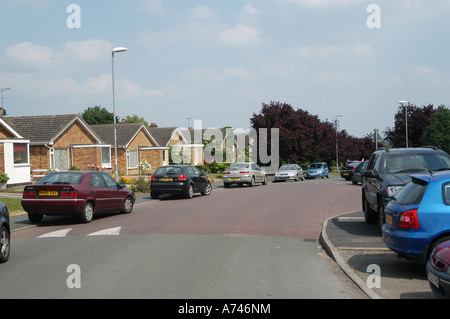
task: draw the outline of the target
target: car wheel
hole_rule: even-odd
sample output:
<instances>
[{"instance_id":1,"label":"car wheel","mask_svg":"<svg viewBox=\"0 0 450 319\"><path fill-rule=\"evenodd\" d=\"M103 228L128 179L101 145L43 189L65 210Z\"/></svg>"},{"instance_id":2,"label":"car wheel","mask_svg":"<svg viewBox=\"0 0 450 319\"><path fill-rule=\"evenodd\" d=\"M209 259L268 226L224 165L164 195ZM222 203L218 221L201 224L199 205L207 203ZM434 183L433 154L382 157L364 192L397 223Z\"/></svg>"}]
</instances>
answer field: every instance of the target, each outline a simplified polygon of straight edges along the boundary
<instances>
[{"instance_id":1,"label":"car wheel","mask_svg":"<svg viewBox=\"0 0 450 319\"><path fill-rule=\"evenodd\" d=\"M0 229L0 263L4 263L5 262L9 259L10 249L10 233L6 227L2 226Z\"/></svg>"},{"instance_id":2,"label":"car wheel","mask_svg":"<svg viewBox=\"0 0 450 319\"><path fill-rule=\"evenodd\" d=\"M254 175L251 179L251 182L249 184L250 187L254 187L255 185L255 179Z\"/></svg>"},{"instance_id":3,"label":"car wheel","mask_svg":"<svg viewBox=\"0 0 450 319\"><path fill-rule=\"evenodd\" d=\"M35 223L36 224L41 222L43 218L43 215L41 214L39 214L31 212L32 213L28 213L28 218L31 223Z\"/></svg>"},{"instance_id":4,"label":"car wheel","mask_svg":"<svg viewBox=\"0 0 450 319\"><path fill-rule=\"evenodd\" d=\"M224 183L224 188L229 188L230 187L230 183Z\"/></svg>"},{"instance_id":5,"label":"car wheel","mask_svg":"<svg viewBox=\"0 0 450 319\"><path fill-rule=\"evenodd\" d=\"M186 191L185 196L186 198L191 199L193 196L194 191L192 183L191 185L190 183Z\"/></svg>"},{"instance_id":6,"label":"car wheel","mask_svg":"<svg viewBox=\"0 0 450 319\"><path fill-rule=\"evenodd\" d=\"M378 216L376 212L370 208L366 198L365 197L363 193L362 198L362 205L365 219L366 223L371 224L373 224L377 222L378 218Z\"/></svg>"},{"instance_id":7,"label":"car wheel","mask_svg":"<svg viewBox=\"0 0 450 319\"><path fill-rule=\"evenodd\" d=\"M83 210L82 214L80 216L80 221L84 223L90 223L92 220L93 219L94 207L92 203L93 202L87 202L84 207Z\"/></svg>"},{"instance_id":8,"label":"car wheel","mask_svg":"<svg viewBox=\"0 0 450 319\"><path fill-rule=\"evenodd\" d=\"M125 201L123 211L122 209L122 213L127 214L131 213L133 209L133 200L131 196L128 196Z\"/></svg>"},{"instance_id":9,"label":"car wheel","mask_svg":"<svg viewBox=\"0 0 450 319\"><path fill-rule=\"evenodd\" d=\"M151 192L150 195L152 199L158 199L159 197L159 193L157 192Z\"/></svg>"},{"instance_id":10,"label":"car wheel","mask_svg":"<svg viewBox=\"0 0 450 319\"><path fill-rule=\"evenodd\" d=\"M382 231L382 227L385 222L384 204L383 203L381 198L380 200L379 198L377 207L378 205L377 219L379 227L380 232Z\"/></svg>"},{"instance_id":11,"label":"car wheel","mask_svg":"<svg viewBox=\"0 0 450 319\"><path fill-rule=\"evenodd\" d=\"M205 186L205 188L203 192L201 192L202 195L206 195L206 196L211 194L212 190L212 186L211 186L210 182L207 182Z\"/></svg>"},{"instance_id":12,"label":"car wheel","mask_svg":"<svg viewBox=\"0 0 450 319\"><path fill-rule=\"evenodd\" d=\"M431 244L430 244L429 248L425 257L425 263L428 261L431 256L431 255L436 247L437 246L441 243L445 242L446 241L450 240L450 236L446 236L439 238L436 240Z\"/></svg>"},{"instance_id":13,"label":"car wheel","mask_svg":"<svg viewBox=\"0 0 450 319\"><path fill-rule=\"evenodd\" d=\"M268 184L268 180L266 174L264 177L263 183L261 184L266 185Z\"/></svg>"}]
</instances>

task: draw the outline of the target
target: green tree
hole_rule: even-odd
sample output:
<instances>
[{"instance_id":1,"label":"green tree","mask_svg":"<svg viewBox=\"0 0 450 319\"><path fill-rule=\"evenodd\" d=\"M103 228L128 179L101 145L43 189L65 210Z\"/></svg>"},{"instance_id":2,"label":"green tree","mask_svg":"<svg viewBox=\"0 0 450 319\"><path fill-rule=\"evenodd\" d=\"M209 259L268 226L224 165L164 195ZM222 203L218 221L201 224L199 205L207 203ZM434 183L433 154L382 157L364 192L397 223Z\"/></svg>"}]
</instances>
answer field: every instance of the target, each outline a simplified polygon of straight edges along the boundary
<instances>
[{"instance_id":1,"label":"green tree","mask_svg":"<svg viewBox=\"0 0 450 319\"><path fill-rule=\"evenodd\" d=\"M450 109L443 105L438 107L436 112L432 118L430 124L426 129L421 139L422 145L430 145L435 146L449 153L450 153L450 129L449 131L450 123Z\"/></svg>"},{"instance_id":2,"label":"green tree","mask_svg":"<svg viewBox=\"0 0 450 319\"><path fill-rule=\"evenodd\" d=\"M113 124L114 122L114 114L108 111L106 108L98 106L93 106L95 107L89 107L82 113L82 117L89 125L106 124ZM116 117L117 122L118 121L118 117Z\"/></svg>"},{"instance_id":3,"label":"green tree","mask_svg":"<svg viewBox=\"0 0 450 319\"><path fill-rule=\"evenodd\" d=\"M139 117L138 115L134 114L131 116L129 115L124 118L124 122L127 123L142 123L146 125L147 126L149 126L149 124L145 121L143 117Z\"/></svg>"}]
</instances>

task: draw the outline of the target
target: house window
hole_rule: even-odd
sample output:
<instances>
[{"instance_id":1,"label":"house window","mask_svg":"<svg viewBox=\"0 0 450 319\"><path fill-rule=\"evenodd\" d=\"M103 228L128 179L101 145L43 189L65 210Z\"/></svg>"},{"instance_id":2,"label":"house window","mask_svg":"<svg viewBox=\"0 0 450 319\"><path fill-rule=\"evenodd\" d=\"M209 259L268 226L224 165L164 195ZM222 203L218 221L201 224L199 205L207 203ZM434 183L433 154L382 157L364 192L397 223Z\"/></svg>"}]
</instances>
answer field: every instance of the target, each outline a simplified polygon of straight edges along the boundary
<instances>
[{"instance_id":1,"label":"house window","mask_svg":"<svg viewBox=\"0 0 450 319\"><path fill-rule=\"evenodd\" d=\"M138 150L128 150L127 153L127 168L129 169L133 169L138 168Z\"/></svg>"},{"instance_id":2,"label":"house window","mask_svg":"<svg viewBox=\"0 0 450 319\"><path fill-rule=\"evenodd\" d=\"M14 164L28 164L29 160L28 159L28 145L25 143L15 143L13 144Z\"/></svg>"},{"instance_id":3,"label":"house window","mask_svg":"<svg viewBox=\"0 0 450 319\"><path fill-rule=\"evenodd\" d=\"M50 150L50 168L56 170L67 170L68 168L69 163L68 150L63 148L55 148Z\"/></svg>"},{"instance_id":4,"label":"house window","mask_svg":"<svg viewBox=\"0 0 450 319\"><path fill-rule=\"evenodd\" d=\"M105 167L110 168L111 166L111 148L109 147L102 147L102 167Z\"/></svg>"}]
</instances>

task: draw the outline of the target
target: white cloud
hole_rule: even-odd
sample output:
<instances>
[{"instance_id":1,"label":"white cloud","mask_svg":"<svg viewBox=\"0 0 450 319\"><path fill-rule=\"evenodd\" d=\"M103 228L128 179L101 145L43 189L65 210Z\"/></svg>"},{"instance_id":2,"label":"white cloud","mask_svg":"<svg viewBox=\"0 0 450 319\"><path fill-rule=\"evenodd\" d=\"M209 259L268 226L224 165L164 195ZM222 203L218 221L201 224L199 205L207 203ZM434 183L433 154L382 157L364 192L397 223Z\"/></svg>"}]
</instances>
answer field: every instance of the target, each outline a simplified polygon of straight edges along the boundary
<instances>
[{"instance_id":1,"label":"white cloud","mask_svg":"<svg viewBox=\"0 0 450 319\"><path fill-rule=\"evenodd\" d=\"M340 5L346 5L359 4L362 2L359 0L276 0L276 2L283 2L287 3L288 2L292 3L296 3L307 6L314 6L318 7L319 6Z\"/></svg>"},{"instance_id":2,"label":"white cloud","mask_svg":"<svg viewBox=\"0 0 450 319\"><path fill-rule=\"evenodd\" d=\"M251 46L258 45L261 41L258 30L252 27L249 27L239 24L232 28L219 32L219 40L226 44L229 44L235 46Z\"/></svg>"},{"instance_id":3,"label":"white cloud","mask_svg":"<svg viewBox=\"0 0 450 319\"><path fill-rule=\"evenodd\" d=\"M53 59L55 55L55 51L49 47L47 47L31 43L32 42L25 42L10 46L5 48L5 57L10 61L27 66L42 68L48 67L53 64Z\"/></svg>"},{"instance_id":4,"label":"white cloud","mask_svg":"<svg viewBox=\"0 0 450 319\"><path fill-rule=\"evenodd\" d=\"M108 42L104 40L94 39L90 40L75 42L67 42L64 46L62 54L66 55L70 55L71 58L74 58L84 63L93 63L101 61L108 57L111 51L113 46Z\"/></svg>"}]
</instances>

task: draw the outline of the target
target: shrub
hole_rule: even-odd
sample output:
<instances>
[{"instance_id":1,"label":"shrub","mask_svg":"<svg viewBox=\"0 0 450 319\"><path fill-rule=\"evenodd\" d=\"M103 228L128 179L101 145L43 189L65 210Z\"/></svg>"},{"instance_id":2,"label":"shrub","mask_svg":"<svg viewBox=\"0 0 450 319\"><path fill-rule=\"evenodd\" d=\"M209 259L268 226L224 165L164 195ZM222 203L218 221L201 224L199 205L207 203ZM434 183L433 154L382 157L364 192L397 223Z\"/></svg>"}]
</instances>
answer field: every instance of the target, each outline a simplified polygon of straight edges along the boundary
<instances>
[{"instance_id":1,"label":"shrub","mask_svg":"<svg viewBox=\"0 0 450 319\"><path fill-rule=\"evenodd\" d=\"M142 193L146 193L150 192L150 181L147 181L143 178L145 177L139 177L139 178L132 180L130 188L133 192Z\"/></svg>"}]
</instances>

